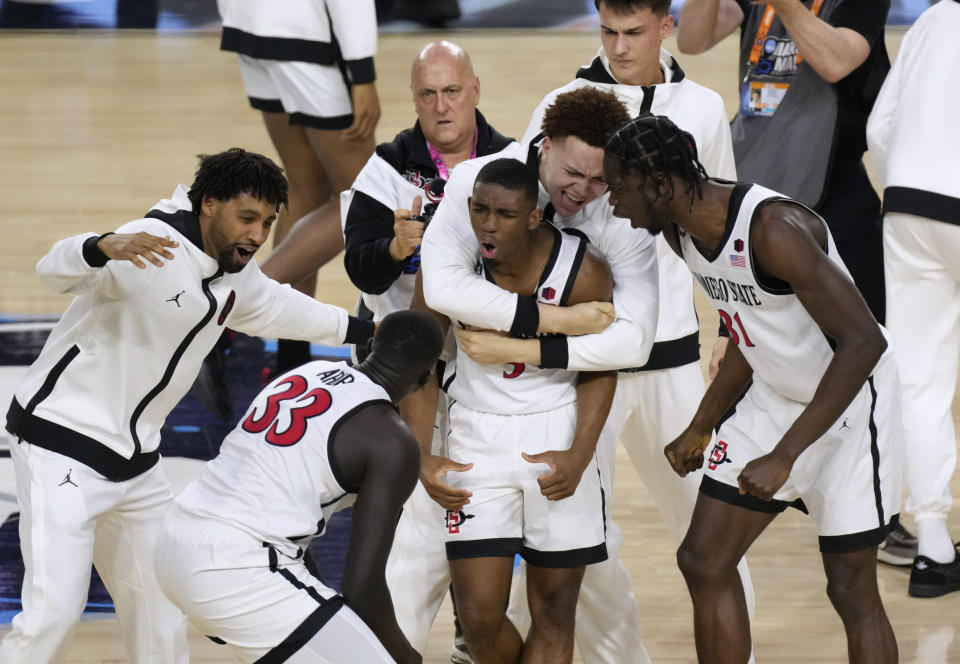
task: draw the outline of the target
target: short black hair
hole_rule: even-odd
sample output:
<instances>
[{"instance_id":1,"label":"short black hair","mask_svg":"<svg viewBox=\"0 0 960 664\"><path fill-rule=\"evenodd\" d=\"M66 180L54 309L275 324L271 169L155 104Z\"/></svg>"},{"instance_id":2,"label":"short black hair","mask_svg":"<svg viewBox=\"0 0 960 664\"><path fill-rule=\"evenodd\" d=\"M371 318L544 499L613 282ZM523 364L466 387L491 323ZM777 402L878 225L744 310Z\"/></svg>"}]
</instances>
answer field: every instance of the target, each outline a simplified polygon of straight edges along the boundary
<instances>
[{"instance_id":1,"label":"short black hair","mask_svg":"<svg viewBox=\"0 0 960 664\"><path fill-rule=\"evenodd\" d=\"M270 159L260 154L235 147L213 155L198 155L200 163L188 195L192 205L193 212L199 214L203 199L209 196L223 202L244 194L267 201L278 211L281 205L286 206L288 202L288 183L281 169Z\"/></svg>"},{"instance_id":2,"label":"short black hair","mask_svg":"<svg viewBox=\"0 0 960 664\"><path fill-rule=\"evenodd\" d=\"M671 176L677 176L685 183L687 193L691 194L691 205L695 197L702 197L701 182L708 176L702 164L698 161L696 144L692 135L678 127L667 117L644 114L620 128L609 140L605 148L605 157L616 159L621 176L638 175L644 180L652 178L657 190L657 198L666 193L669 187L671 198L674 194Z\"/></svg>"},{"instance_id":3,"label":"short black hair","mask_svg":"<svg viewBox=\"0 0 960 664\"><path fill-rule=\"evenodd\" d=\"M590 86L585 86L578 89L558 95L545 112L542 124L542 132L552 140L573 136L594 147L603 148L611 135L621 126L630 120L630 116L626 108L613 93Z\"/></svg>"},{"instance_id":4,"label":"short black hair","mask_svg":"<svg viewBox=\"0 0 960 664\"><path fill-rule=\"evenodd\" d=\"M439 325L433 316L425 311L415 310L402 310L386 315L379 324L372 345L372 352L382 364L393 368L414 380L434 366L444 345L444 337Z\"/></svg>"},{"instance_id":5,"label":"short black hair","mask_svg":"<svg viewBox=\"0 0 960 664\"><path fill-rule=\"evenodd\" d=\"M536 171L529 167L525 163L513 158L499 158L489 162L482 167L477 175L474 185L485 184L497 185L512 191L520 191L528 202L535 208L537 204L539 193L538 175Z\"/></svg>"},{"instance_id":6,"label":"short black hair","mask_svg":"<svg viewBox=\"0 0 960 664\"><path fill-rule=\"evenodd\" d=\"M656 15L662 17L666 16L670 12L671 4L671 0L595 0L595 6L599 10L601 4L603 4L615 13L622 16L630 14L635 11L648 8Z\"/></svg>"}]
</instances>

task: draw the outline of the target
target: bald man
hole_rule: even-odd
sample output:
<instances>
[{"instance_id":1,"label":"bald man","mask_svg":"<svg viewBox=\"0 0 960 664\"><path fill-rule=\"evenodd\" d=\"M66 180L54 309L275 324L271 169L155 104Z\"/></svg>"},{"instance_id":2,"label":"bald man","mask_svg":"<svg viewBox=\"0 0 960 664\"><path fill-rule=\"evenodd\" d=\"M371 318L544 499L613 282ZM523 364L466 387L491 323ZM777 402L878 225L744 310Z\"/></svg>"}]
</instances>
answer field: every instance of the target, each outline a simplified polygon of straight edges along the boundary
<instances>
[{"instance_id":1,"label":"bald man","mask_svg":"<svg viewBox=\"0 0 960 664\"><path fill-rule=\"evenodd\" d=\"M417 121L412 128L400 132L393 141L379 145L344 198L350 197L345 216L346 269L350 279L362 291L357 314L377 322L391 312L409 308L419 264L419 245L427 223L394 216L394 209L410 207L411 201L419 197L423 206L439 203L443 191L431 181L445 181L456 164L468 159L498 152L513 142L493 129L477 109L481 86L466 52L449 41L437 41L424 46L413 60L410 85ZM442 524L446 512L429 498L419 483L403 511L387 567L387 581L394 599L398 622L413 646L423 654L428 633L451 579L442 540L436 539L437 524ZM442 438L435 434L434 452L446 456L437 446ZM440 413L446 414L445 404L440 405Z\"/></svg>"}]
</instances>

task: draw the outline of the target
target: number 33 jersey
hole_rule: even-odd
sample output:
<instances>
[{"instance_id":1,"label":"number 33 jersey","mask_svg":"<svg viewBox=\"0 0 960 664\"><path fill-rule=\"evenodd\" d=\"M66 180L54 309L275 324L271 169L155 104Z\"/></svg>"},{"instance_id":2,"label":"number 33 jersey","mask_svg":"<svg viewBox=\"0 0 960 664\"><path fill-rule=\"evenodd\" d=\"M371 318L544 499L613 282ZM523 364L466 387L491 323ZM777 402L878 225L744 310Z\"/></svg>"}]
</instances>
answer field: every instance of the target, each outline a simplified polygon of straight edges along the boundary
<instances>
[{"instance_id":1,"label":"number 33 jersey","mask_svg":"<svg viewBox=\"0 0 960 664\"><path fill-rule=\"evenodd\" d=\"M833 341L825 335L786 282L762 273L754 261L750 241L750 232L754 218L765 204L776 201L793 201L760 185L736 184L730 203L725 237L713 254L707 255L695 244L691 236L677 229L683 259L706 296L717 310L730 335L730 342L736 344L753 370L755 376L766 383L778 394L799 402L809 403L833 355ZM825 253L849 279L849 273L839 255L828 229Z\"/></svg>"},{"instance_id":2,"label":"number 33 jersey","mask_svg":"<svg viewBox=\"0 0 960 664\"><path fill-rule=\"evenodd\" d=\"M313 536L322 534L329 518L335 511L354 504L356 487L347 486L340 473L330 443L340 424L348 417L371 404L390 403L388 393L362 373L341 362L316 361L304 365L275 379L260 392L237 425L224 440L218 456L207 463L202 475L188 486L177 499L178 505L186 512L227 522L296 557Z\"/></svg>"}]
</instances>

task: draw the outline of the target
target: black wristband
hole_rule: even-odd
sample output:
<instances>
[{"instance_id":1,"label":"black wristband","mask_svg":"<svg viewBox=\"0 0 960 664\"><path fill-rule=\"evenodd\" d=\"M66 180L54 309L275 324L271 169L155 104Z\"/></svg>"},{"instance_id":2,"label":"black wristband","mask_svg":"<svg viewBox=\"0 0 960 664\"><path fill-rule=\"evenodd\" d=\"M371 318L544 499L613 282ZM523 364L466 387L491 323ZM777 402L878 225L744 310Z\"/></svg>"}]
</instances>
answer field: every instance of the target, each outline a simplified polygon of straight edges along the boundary
<instances>
[{"instance_id":1,"label":"black wristband","mask_svg":"<svg viewBox=\"0 0 960 664\"><path fill-rule=\"evenodd\" d=\"M352 316L348 316L348 326L344 342L358 345L363 344L368 340L373 337L375 330L375 324L370 320L365 320Z\"/></svg>"},{"instance_id":2,"label":"black wristband","mask_svg":"<svg viewBox=\"0 0 960 664\"><path fill-rule=\"evenodd\" d=\"M545 369L549 368L556 369L566 369L568 364L568 352L567 337L563 335L556 335L552 336L545 336L540 338L540 366Z\"/></svg>"},{"instance_id":3,"label":"black wristband","mask_svg":"<svg viewBox=\"0 0 960 664\"><path fill-rule=\"evenodd\" d=\"M373 57L345 61L344 63L350 76L350 83L353 85L365 84L374 82L376 78L374 62Z\"/></svg>"},{"instance_id":4,"label":"black wristband","mask_svg":"<svg viewBox=\"0 0 960 664\"><path fill-rule=\"evenodd\" d=\"M532 336L536 334L539 326L539 312L536 295L530 295L528 296L518 296L517 306L515 316L509 332L515 336Z\"/></svg>"},{"instance_id":5,"label":"black wristband","mask_svg":"<svg viewBox=\"0 0 960 664\"><path fill-rule=\"evenodd\" d=\"M98 246L99 240L109 235L115 234L113 232L109 232L96 237L89 238L83 243L82 252L84 260L92 267L103 267L110 259Z\"/></svg>"}]
</instances>

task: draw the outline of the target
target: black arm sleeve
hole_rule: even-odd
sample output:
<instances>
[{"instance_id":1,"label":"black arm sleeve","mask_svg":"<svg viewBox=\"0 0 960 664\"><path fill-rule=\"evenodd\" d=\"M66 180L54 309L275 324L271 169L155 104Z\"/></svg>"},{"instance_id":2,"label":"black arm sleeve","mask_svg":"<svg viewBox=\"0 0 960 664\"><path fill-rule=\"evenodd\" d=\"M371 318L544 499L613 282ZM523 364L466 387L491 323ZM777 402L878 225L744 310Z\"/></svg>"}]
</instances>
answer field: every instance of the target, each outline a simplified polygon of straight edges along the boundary
<instances>
[{"instance_id":1,"label":"black arm sleeve","mask_svg":"<svg viewBox=\"0 0 960 664\"><path fill-rule=\"evenodd\" d=\"M386 291L402 273L404 263L393 260L389 252L389 245L394 235L393 229L394 219L393 210L369 195L356 190L348 211L344 230L345 240L345 265L346 271L353 284L363 293L380 294Z\"/></svg>"},{"instance_id":2,"label":"black arm sleeve","mask_svg":"<svg viewBox=\"0 0 960 664\"><path fill-rule=\"evenodd\" d=\"M420 658L404 636L397 623L390 593L385 580L385 567L402 507L418 480L420 452L414 437L395 410L389 404L375 403L344 419L328 447L332 465L336 467L346 486L358 488L356 502L354 506L346 568L341 583L342 593L346 602L376 635L397 662L419 662Z\"/></svg>"}]
</instances>

